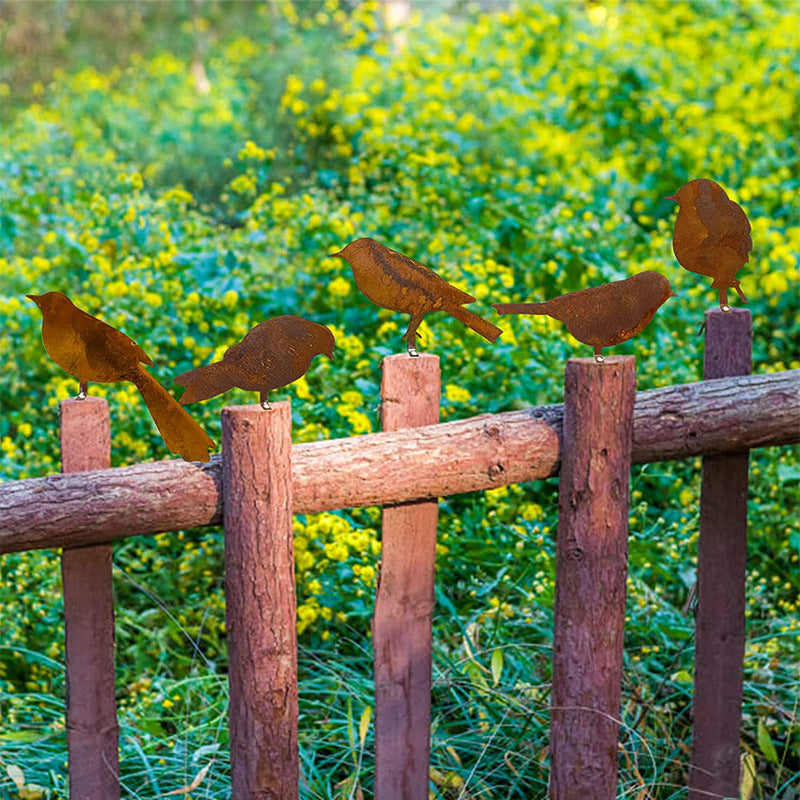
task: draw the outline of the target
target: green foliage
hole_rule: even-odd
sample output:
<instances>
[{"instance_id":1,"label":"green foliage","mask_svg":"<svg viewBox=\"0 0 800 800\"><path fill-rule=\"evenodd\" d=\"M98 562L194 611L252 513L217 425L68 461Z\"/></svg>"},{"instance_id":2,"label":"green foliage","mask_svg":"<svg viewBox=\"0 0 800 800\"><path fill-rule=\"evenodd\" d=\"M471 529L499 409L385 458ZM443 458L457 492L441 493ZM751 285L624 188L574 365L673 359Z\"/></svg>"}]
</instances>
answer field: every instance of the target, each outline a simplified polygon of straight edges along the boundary
<instances>
[{"instance_id":1,"label":"green foliage","mask_svg":"<svg viewBox=\"0 0 800 800\"><path fill-rule=\"evenodd\" d=\"M375 2L352 7L329 0L310 7L281 3L219 20L162 9L145 25L163 33L164 14L178 13L182 33L161 52L135 56L139 33L101 70L69 62L12 113L0 137L1 314L0 473L6 480L45 475L58 470L57 402L77 392L77 383L48 359L41 346L39 312L23 295L56 289L140 342L155 361L154 374L173 390L168 377L217 358L259 320L290 310L331 326L337 337L337 363L315 362L307 376L274 397L292 400L295 442L352 435L376 430L380 358L401 348L403 320L363 299L342 262L325 257L358 236L371 236L428 264L479 299L473 308L492 320L491 301L545 298L647 269L662 271L678 291L641 335L614 351L637 355L639 389L699 379L703 344L694 331L715 297L706 281L679 268L669 246L675 208L661 199L692 177L714 177L743 205L753 224L754 253L740 276L754 319L754 370L800 368L798 312L798 88L796 15L781 3L523 4L511 10L411 17L404 46L383 34ZM437 797L545 797L557 485L549 481L449 499L440 506L431 783ZM199 782L196 796L226 797L226 658L221 531L205 530L126 540L114 550L123 780L129 797L154 797ZM643 466L633 471L621 776L625 796L679 797L687 772L693 625L681 611L695 576L700 462ZM303 765L307 798L341 798L372 786L369 625L379 549L377 509L296 518ZM800 495L797 451L786 447L752 454L744 747L761 795L779 797L800 767L796 698L800 649L800 522L788 514ZM4 555L0 592L0 758L51 797L66 797L60 581L53 553ZM504 335L491 346L450 318L431 317L420 331L423 348L442 355L443 419L560 401L564 359L587 352L552 319L504 319ZM123 384L90 388L111 402L114 466L166 457L166 451L134 388ZM254 398L237 391L190 409L218 442L220 408ZM210 89L192 72L193 41L206 29L201 56ZM0 792L16 792L11 774L0 777Z\"/></svg>"}]
</instances>

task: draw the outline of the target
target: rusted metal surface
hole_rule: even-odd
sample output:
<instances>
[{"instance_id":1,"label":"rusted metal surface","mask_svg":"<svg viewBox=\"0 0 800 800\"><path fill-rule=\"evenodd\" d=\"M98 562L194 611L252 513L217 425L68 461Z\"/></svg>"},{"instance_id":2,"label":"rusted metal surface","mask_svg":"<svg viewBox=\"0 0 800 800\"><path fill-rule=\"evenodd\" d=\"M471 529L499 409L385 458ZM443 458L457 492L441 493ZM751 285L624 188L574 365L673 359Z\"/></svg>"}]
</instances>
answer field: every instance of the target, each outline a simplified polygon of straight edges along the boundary
<instances>
[{"instance_id":1,"label":"rusted metal surface","mask_svg":"<svg viewBox=\"0 0 800 800\"><path fill-rule=\"evenodd\" d=\"M325 355L333 361L334 336L327 327L295 315L283 315L263 321L250 330L243 339L226 350L221 360L183 373L174 378L175 383L186 388L179 402L184 405L208 399L224 393L235 387L259 393L259 400L263 408L269 408L268 392L296 381L306 373L316 355Z\"/></svg>"},{"instance_id":2,"label":"rusted metal surface","mask_svg":"<svg viewBox=\"0 0 800 800\"><path fill-rule=\"evenodd\" d=\"M216 447L213 441L166 390L144 367L153 363L145 351L128 336L75 306L65 294L54 291L39 295L27 295L39 308L43 315L42 338L45 349L55 363L79 381L79 400L87 397L88 382L107 383L131 381L138 389L168 449L188 461L209 462L208 449Z\"/></svg>"},{"instance_id":3,"label":"rusted metal surface","mask_svg":"<svg viewBox=\"0 0 800 800\"><path fill-rule=\"evenodd\" d=\"M114 800L120 798L118 744L119 732L115 694L114 642L115 638L112 581L112 552L110 543L85 547L64 549L60 557L64 602L66 674L66 722L70 796L87 800ZM84 400L70 399L60 403L60 430L62 469L65 473L107 468L110 462L110 433L108 405L104 399L88 397Z\"/></svg>"},{"instance_id":4,"label":"rusted metal surface","mask_svg":"<svg viewBox=\"0 0 800 800\"><path fill-rule=\"evenodd\" d=\"M475 302L476 298L452 285L428 267L370 238L361 238L350 243L339 252L330 256L344 259L351 267L357 286L366 297L378 306L410 315L410 324L402 338L407 340L408 353L416 357L416 331L427 314L443 311L451 315L489 341L494 342L503 333L500 329L463 306Z\"/></svg>"},{"instance_id":5,"label":"rusted metal surface","mask_svg":"<svg viewBox=\"0 0 800 800\"><path fill-rule=\"evenodd\" d=\"M222 413L223 484L226 500L224 509L226 617L229 664L229 714L232 797L250 800L297 800L299 788L296 604L292 525L291 424L290 403L282 402L265 411L259 405L228 407Z\"/></svg>"},{"instance_id":6,"label":"rusted metal surface","mask_svg":"<svg viewBox=\"0 0 800 800\"><path fill-rule=\"evenodd\" d=\"M593 347L596 361L603 362L602 349L628 340L643 330L650 322L661 305L675 295L667 278L655 271L645 271L625 279L568 293L543 302L508 303L494 304L494 308L501 314L522 314L545 315L564 323L569 333L581 342Z\"/></svg>"},{"instance_id":7,"label":"rusted metal surface","mask_svg":"<svg viewBox=\"0 0 800 800\"><path fill-rule=\"evenodd\" d=\"M614 800L616 796L618 744L626 589L629 489L635 389L635 358L628 356L608 358L602 365L591 359L569 359L566 370L563 445L560 479L556 564L550 752L550 800Z\"/></svg>"},{"instance_id":8,"label":"rusted metal surface","mask_svg":"<svg viewBox=\"0 0 800 800\"><path fill-rule=\"evenodd\" d=\"M697 579L698 603L696 618L693 723L689 800L704 800L709 797L738 797L740 782L740 736L745 636L745 592L747 533L748 451L704 457L702 467ZM706 343L704 375L709 379L748 374L751 368L752 325L750 311L734 308L727 314L715 309L706 313Z\"/></svg>"},{"instance_id":9,"label":"rusted metal surface","mask_svg":"<svg viewBox=\"0 0 800 800\"><path fill-rule=\"evenodd\" d=\"M721 186L710 179L695 179L680 188L675 195L665 198L679 203L679 212L676 220L673 237L673 251L680 264L689 271L714 278L711 287L718 290L720 309L728 311L728 288L734 288L743 302L748 303L735 276L748 260L753 247L750 223L743 209L729 198Z\"/></svg>"},{"instance_id":10,"label":"rusted metal surface","mask_svg":"<svg viewBox=\"0 0 800 800\"><path fill-rule=\"evenodd\" d=\"M378 587L372 624L373 634L375 691L375 800L427 800L429 789L432 627L438 502L433 500L383 507L382 548ZM391 356L384 359L381 393L382 427L386 430L433 424L439 420L440 373L438 356L424 355L414 359L404 356Z\"/></svg>"},{"instance_id":11,"label":"rusted metal surface","mask_svg":"<svg viewBox=\"0 0 800 800\"><path fill-rule=\"evenodd\" d=\"M294 445L292 449L294 513L308 513L341 508L409 502L546 478L558 474L563 407L548 406L479 416L430 426ZM222 524L222 487L220 458L214 455L209 465L189 464L177 460L153 462L83 475L59 475L0 484L0 553L41 548L97 543L128 536ZM800 442L800 370L789 371L670 386L637 393L634 415L633 463L681 459L702 454L720 454L750 448Z\"/></svg>"}]
</instances>

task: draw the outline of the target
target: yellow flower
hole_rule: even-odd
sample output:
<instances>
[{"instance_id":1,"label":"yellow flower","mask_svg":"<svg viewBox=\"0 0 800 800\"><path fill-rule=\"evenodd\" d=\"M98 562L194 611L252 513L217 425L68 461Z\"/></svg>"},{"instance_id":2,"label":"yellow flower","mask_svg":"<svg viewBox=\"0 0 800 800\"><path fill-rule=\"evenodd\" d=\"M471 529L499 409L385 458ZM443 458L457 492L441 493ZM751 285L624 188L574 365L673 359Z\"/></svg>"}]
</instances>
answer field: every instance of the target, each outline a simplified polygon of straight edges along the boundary
<instances>
[{"instance_id":1,"label":"yellow flower","mask_svg":"<svg viewBox=\"0 0 800 800\"><path fill-rule=\"evenodd\" d=\"M338 276L329 283L328 288L329 293L335 297L345 297L351 292L351 283L342 276Z\"/></svg>"},{"instance_id":2,"label":"yellow flower","mask_svg":"<svg viewBox=\"0 0 800 800\"><path fill-rule=\"evenodd\" d=\"M256 180L254 176L249 174L242 174L233 179L230 183L230 189L238 194L247 194L255 192L256 188Z\"/></svg>"},{"instance_id":3,"label":"yellow flower","mask_svg":"<svg viewBox=\"0 0 800 800\"><path fill-rule=\"evenodd\" d=\"M342 393L341 396L342 401L348 405L354 407L359 405L362 401L362 397L361 393L355 390L349 390Z\"/></svg>"},{"instance_id":4,"label":"yellow flower","mask_svg":"<svg viewBox=\"0 0 800 800\"><path fill-rule=\"evenodd\" d=\"M453 384L448 384L445 390L446 398L451 402L468 402L471 398L471 393L466 389Z\"/></svg>"}]
</instances>

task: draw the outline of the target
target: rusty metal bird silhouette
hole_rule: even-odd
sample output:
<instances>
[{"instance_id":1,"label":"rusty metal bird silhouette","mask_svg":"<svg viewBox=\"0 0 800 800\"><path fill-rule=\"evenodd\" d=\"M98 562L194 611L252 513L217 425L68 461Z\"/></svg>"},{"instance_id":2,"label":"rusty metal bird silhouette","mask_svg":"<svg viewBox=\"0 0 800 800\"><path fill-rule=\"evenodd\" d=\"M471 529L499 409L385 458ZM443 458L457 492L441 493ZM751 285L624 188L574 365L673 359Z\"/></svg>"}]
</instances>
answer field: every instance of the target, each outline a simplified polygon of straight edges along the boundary
<instances>
[{"instance_id":1,"label":"rusty metal bird silhouette","mask_svg":"<svg viewBox=\"0 0 800 800\"><path fill-rule=\"evenodd\" d=\"M43 311L42 336L45 349L55 363L78 380L80 385L79 400L86 397L89 382L106 383L129 381L136 385L168 449L188 461L209 461L208 449L214 449L214 442L177 402L144 367L154 364L141 347L128 336L78 308L62 292L49 292L41 295L26 295Z\"/></svg>"},{"instance_id":2,"label":"rusty metal bird silhouette","mask_svg":"<svg viewBox=\"0 0 800 800\"><path fill-rule=\"evenodd\" d=\"M581 342L593 347L596 361L603 362L602 348L615 345L632 338L647 326L660 306L670 297L675 296L667 279L659 273L652 271L645 271L626 279L565 294L550 300L538 303L509 303L492 305L501 314L523 314L546 315L563 322L571 334Z\"/></svg>"},{"instance_id":3,"label":"rusty metal bird silhouette","mask_svg":"<svg viewBox=\"0 0 800 800\"><path fill-rule=\"evenodd\" d=\"M184 405L208 399L236 387L248 391L258 391L262 407L269 410L268 391L290 384L304 375L316 355L325 355L333 361L334 336L327 327L297 316L283 315L261 322L249 331L241 341L227 349L220 361L185 372L174 378L176 384L187 387L179 402Z\"/></svg>"},{"instance_id":4,"label":"rusty metal bird silhouette","mask_svg":"<svg viewBox=\"0 0 800 800\"><path fill-rule=\"evenodd\" d=\"M491 342L495 341L503 331L463 306L473 302L476 298L454 287L428 267L369 238L362 238L352 242L339 252L329 256L343 258L350 265L357 285L364 295L375 304L393 311L409 314L411 318L408 328L402 338L407 340L407 348L410 356L417 356L416 343L416 331L427 314L443 310Z\"/></svg>"},{"instance_id":5,"label":"rusty metal bird silhouette","mask_svg":"<svg viewBox=\"0 0 800 800\"><path fill-rule=\"evenodd\" d=\"M745 213L739 205L730 199L720 185L710 179L695 179L684 185L673 195L665 198L679 203L679 210L675 224L673 239L673 251L678 262L686 269L697 274L713 277L712 288L718 289L720 306L723 312L730 311L727 293L729 288L734 288L743 302L747 303L736 274L748 260L753 247L750 224Z\"/></svg>"}]
</instances>

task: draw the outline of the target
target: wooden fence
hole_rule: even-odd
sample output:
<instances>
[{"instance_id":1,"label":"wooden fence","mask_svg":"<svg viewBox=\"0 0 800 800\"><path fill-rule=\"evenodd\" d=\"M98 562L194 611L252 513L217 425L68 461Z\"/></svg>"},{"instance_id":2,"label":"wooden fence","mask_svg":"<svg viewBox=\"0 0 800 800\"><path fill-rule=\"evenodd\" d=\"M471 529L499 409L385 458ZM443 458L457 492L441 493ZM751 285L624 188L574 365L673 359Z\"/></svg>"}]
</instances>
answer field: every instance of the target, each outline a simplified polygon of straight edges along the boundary
<instances>
[{"instance_id":1,"label":"wooden fence","mask_svg":"<svg viewBox=\"0 0 800 800\"><path fill-rule=\"evenodd\" d=\"M383 505L381 569L373 620L375 696L376 800L427 800L431 685L431 621L434 603L434 558L439 497L560 475L550 750L550 797L559 800L615 798L627 559L628 484L630 465L703 455L694 713L690 799L738 795L744 625L744 558L746 539L747 461L749 448L800 442L800 370L750 376L750 312L707 314L705 381L636 393L634 358L572 359L566 365L565 404L439 423L439 358L392 356L382 361L382 433L292 446L289 403L275 403L271 412L249 406L225 408L222 420L222 454L207 465L165 461L109 470L109 414L105 400L65 401L61 407L62 475L0 484L0 553L61 546L65 608L70 796L91 800L119 799L117 718L115 705L110 541L123 537L218 524L225 526L225 565L229 662L232 795L235 800L293 800L298 797L296 610L291 514L370 505Z\"/></svg>"}]
</instances>

